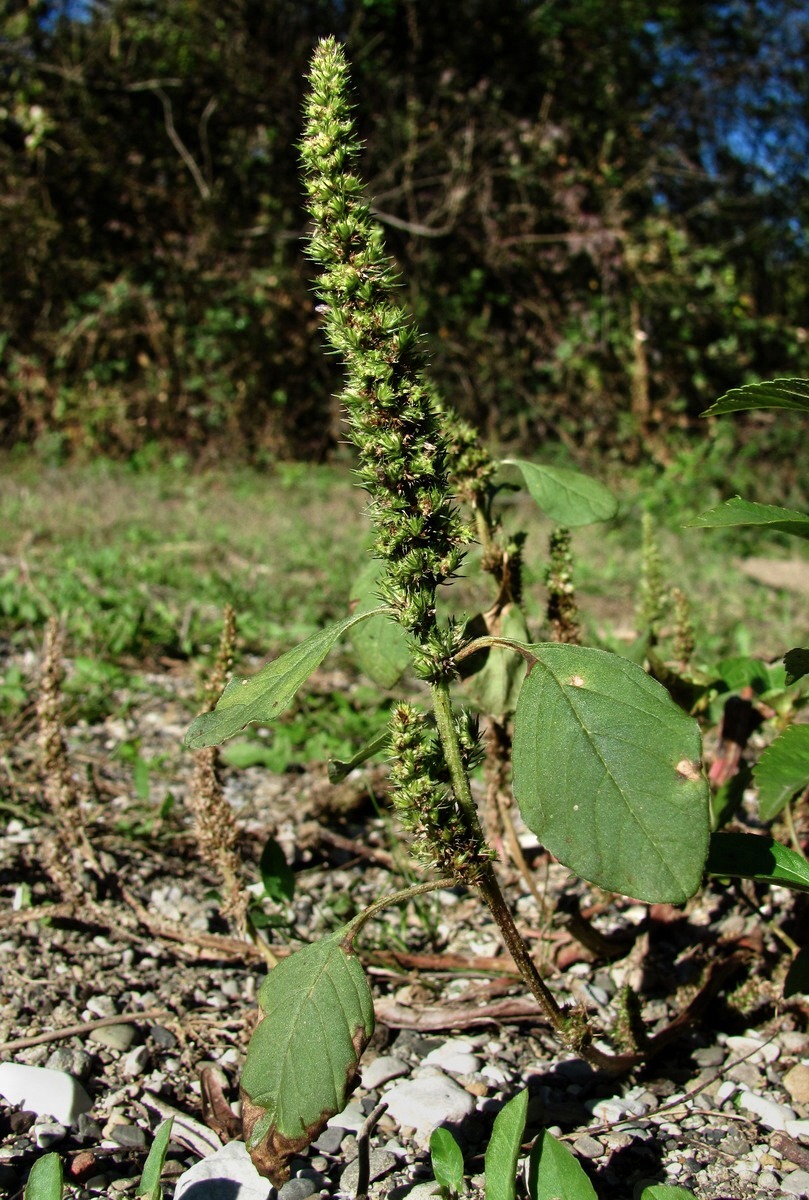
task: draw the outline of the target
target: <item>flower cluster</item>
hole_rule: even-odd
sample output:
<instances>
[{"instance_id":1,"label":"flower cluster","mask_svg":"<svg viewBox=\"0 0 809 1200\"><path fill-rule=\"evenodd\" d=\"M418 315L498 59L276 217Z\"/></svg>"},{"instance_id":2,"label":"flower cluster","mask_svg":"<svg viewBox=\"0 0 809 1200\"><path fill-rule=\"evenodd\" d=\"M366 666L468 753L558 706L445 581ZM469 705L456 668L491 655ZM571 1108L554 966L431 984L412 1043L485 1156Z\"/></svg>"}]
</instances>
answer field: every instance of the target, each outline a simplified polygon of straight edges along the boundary
<instances>
[{"instance_id":1,"label":"flower cluster","mask_svg":"<svg viewBox=\"0 0 809 1200\"><path fill-rule=\"evenodd\" d=\"M351 169L359 150L350 113L347 64L341 48L332 38L320 42L313 60L305 109L306 127L301 146L309 208L314 224L309 253L323 270L318 285L328 339L345 364L348 375L344 395L351 436L359 452L358 478L371 496L370 512L376 535L374 554L387 562L379 593L419 644L425 645L435 630L435 590L457 572L472 536L451 500L446 446L441 417L423 375L423 360L419 335L404 310L392 301L397 279L384 250L382 234L361 195L361 182ZM426 678L436 678L440 670L437 660L415 664ZM442 662L448 649L447 636L436 650Z\"/></svg>"},{"instance_id":2,"label":"flower cluster","mask_svg":"<svg viewBox=\"0 0 809 1200\"><path fill-rule=\"evenodd\" d=\"M391 777L393 802L402 825L413 837L411 852L426 866L432 866L469 884L475 883L493 854L479 837L472 834L455 801L443 752L434 727L426 715L410 704L401 703L394 708L390 723L392 756ZM465 769L470 771L480 759L480 742L476 719L465 712L454 718Z\"/></svg>"}]
</instances>

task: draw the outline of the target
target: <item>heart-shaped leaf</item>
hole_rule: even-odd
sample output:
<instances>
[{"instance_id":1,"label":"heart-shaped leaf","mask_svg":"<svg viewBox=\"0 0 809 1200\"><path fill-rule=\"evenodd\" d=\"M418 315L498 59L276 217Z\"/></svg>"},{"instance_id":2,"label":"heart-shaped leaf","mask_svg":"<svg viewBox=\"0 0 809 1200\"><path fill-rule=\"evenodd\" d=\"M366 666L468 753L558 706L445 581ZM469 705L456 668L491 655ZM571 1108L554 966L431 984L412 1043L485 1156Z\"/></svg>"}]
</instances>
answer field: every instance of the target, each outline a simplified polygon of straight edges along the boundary
<instances>
[{"instance_id":1,"label":"heart-shaped leaf","mask_svg":"<svg viewBox=\"0 0 809 1200\"><path fill-rule=\"evenodd\" d=\"M528 1090L524 1089L509 1101L498 1114L494 1123L490 1140L485 1153L485 1200L514 1200L516 1193L516 1171L526 1119L528 1103Z\"/></svg>"},{"instance_id":2,"label":"heart-shaped leaf","mask_svg":"<svg viewBox=\"0 0 809 1200\"><path fill-rule=\"evenodd\" d=\"M802 379L777 379L773 381L749 384L729 391L700 415L704 416L713 416L754 409L775 408L809 412L809 381Z\"/></svg>"},{"instance_id":3,"label":"heart-shaped leaf","mask_svg":"<svg viewBox=\"0 0 809 1200\"><path fill-rule=\"evenodd\" d=\"M531 1200L597 1200L596 1192L579 1162L570 1150L546 1131L542 1130L537 1137L529 1157L528 1190Z\"/></svg>"},{"instance_id":4,"label":"heart-shaped leaf","mask_svg":"<svg viewBox=\"0 0 809 1200\"><path fill-rule=\"evenodd\" d=\"M809 516L798 511L786 509L776 506L750 502L736 497L716 507L703 513L686 523L687 527L715 528L744 525L765 526L771 529L809 539Z\"/></svg>"},{"instance_id":5,"label":"heart-shaped leaf","mask_svg":"<svg viewBox=\"0 0 809 1200\"><path fill-rule=\"evenodd\" d=\"M186 734L185 743L191 750L220 744L251 723L267 724L273 721L288 708L298 690L322 661L342 635L354 625L386 609L379 609L350 616L319 631L302 643L266 665L256 675L246 678L234 677L228 684L213 711L204 713L197 717Z\"/></svg>"},{"instance_id":6,"label":"heart-shaped leaf","mask_svg":"<svg viewBox=\"0 0 809 1200\"><path fill-rule=\"evenodd\" d=\"M503 464L517 467L523 477L527 490L540 509L556 523L568 526L579 526L610 519L616 514L618 505L614 496L603 484L573 469L545 467L523 460L505 459Z\"/></svg>"},{"instance_id":7,"label":"heart-shaped leaf","mask_svg":"<svg viewBox=\"0 0 809 1200\"><path fill-rule=\"evenodd\" d=\"M557 858L581 877L606 889L651 902L683 902L700 887L709 834L708 785L700 770L701 740L697 724L675 704L665 690L633 663L604 651L561 644L544 644L522 648L535 659L519 697L515 719L513 759L513 789L525 823Z\"/></svg>"},{"instance_id":8,"label":"heart-shaped leaf","mask_svg":"<svg viewBox=\"0 0 809 1200\"><path fill-rule=\"evenodd\" d=\"M385 688L393 688L409 664L411 656L406 632L389 611L384 613L354 627L350 635L360 669L371 679ZM377 593L378 582L383 570L383 564L377 561L371 561L356 579L350 594L350 607L353 614L360 614L378 610L380 602Z\"/></svg>"},{"instance_id":9,"label":"heart-shaped leaf","mask_svg":"<svg viewBox=\"0 0 809 1200\"><path fill-rule=\"evenodd\" d=\"M759 813L763 821L772 821L796 793L806 787L809 782L809 725L803 724L790 726L763 751L753 771L754 780L758 789Z\"/></svg>"},{"instance_id":10,"label":"heart-shaped leaf","mask_svg":"<svg viewBox=\"0 0 809 1200\"><path fill-rule=\"evenodd\" d=\"M321 1133L331 1116L341 1112L355 1083L359 1059L374 1029L373 1002L362 966L350 947L351 929L346 928L283 959L268 975L259 991L261 1017L249 1045L241 1081L245 1142L258 1170L279 1187L289 1176L289 1161Z\"/></svg>"},{"instance_id":11,"label":"heart-shaped leaf","mask_svg":"<svg viewBox=\"0 0 809 1200\"><path fill-rule=\"evenodd\" d=\"M806 892L809 891L809 863L800 855L769 837L743 833L723 833L711 834L709 853L705 869L711 875L724 878L738 876Z\"/></svg>"}]
</instances>

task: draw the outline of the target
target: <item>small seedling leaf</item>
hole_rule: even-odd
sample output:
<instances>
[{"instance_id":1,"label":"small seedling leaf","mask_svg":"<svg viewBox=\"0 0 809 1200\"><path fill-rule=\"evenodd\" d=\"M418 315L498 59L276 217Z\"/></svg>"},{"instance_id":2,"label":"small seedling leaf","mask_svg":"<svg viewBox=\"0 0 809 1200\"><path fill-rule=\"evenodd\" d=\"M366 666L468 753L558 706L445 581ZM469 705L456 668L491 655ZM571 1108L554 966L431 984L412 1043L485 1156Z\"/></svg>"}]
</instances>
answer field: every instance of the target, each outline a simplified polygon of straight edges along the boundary
<instances>
[{"instance_id":1,"label":"small seedling leaf","mask_svg":"<svg viewBox=\"0 0 809 1200\"><path fill-rule=\"evenodd\" d=\"M802 379L777 379L769 382L755 383L732 389L719 398L715 403L700 415L705 416L713 416L755 409L770 408L778 408L796 411L809 412L809 381Z\"/></svg>"},{"instance_id":2,"label":"small seedling leaf","mask_svg":"<svg viewBox=\"0 0 809 1200\"><path fill-rule=\"evenodd\" d=\"M352 628L351 637L359 667L373 681L386 688L393 688L408 666L411 656L406 632L388 611ZM350 592L350 609L356 615L379 609L380 601L377 593L378 583L384 566L377 561L370 561L356 580Z\"/></svg>"},{"instance_id":3,"label":"small seedling leaf","mask_svg":"<svg viewBox=\"0 0 809 1200\"><path fill-rule=\"evenodd\" d=\"M266 665L255 675L247 678L235 677L228 684L213 711L204 713L197 717L186 734L185 743L192 750L220 744L252 723L264 724L271 723L288 708L298 690L324 659L341 636L356 624L386 610L378 609L353 615L321 630L296 647Z\"/></svg>"},{"instance_id":4,"label":"small seedling leaf","mask_svg":"<svg viewBox=\"0 0 809 1200\"><path fill-rule=\"evenodd\" d=\"M355 1083L359 1059L374 1029L373 1002L362 966L350 947L350 930L346 928L283 959L266 977L259 994L261 1017L249 1045L241 1081L245 1142L258 1170L279 1187L289 1176L289 1161L319 1136L330 1118L342 1110Z\"/></svg>"},{"instance_id":5,"label":"small seedling leaf","mask_svg":"<svg viewBox=\"0 0 809 1200\"><path fill-rule=\"evenodd\" d=\"M720 505L700 514L692 520L685 523L687 527L713 528L745 525L762 526L803 538L809 538L809 515L800 512L771 505L749 502L737 496Z\"/></svg>"},{"instance_id":6,"label":"small seedling leaf","mask_svg":"<svg viewBox=\"0 0 809 1200\"><path fill-rule=\"evenodd\" d=\"M610 491L601 483L572 469L546 467L523 460L505 459L504 465L515 466L521 473L529 494L541 510L556 523L568 526L579 526L610 519L615 516L618 507L617 501Z\"/></svg>"},{"instance_id":7,"label":"small seedling leaf","mask_svg":"<svg viewBox=\"0 0 809 1200\"><path fill-rule=\"evenodd\" d=\"M173 1122L173 1118L169 1118L160 1125L155 1134L143 1171L139 1186L136 1195L144 1197L148 1200L163 1200L163 1192L160 1180L170 1140Z\"/></svg>"},{"instance_id":8,"label":"small seedling leaf","mask_svg":"<svg viewBox=\"0 0 809 1200\"><path fill-rule=\"evenodd\" d=\"M485 1200L514 1200L516 1192L515 1187L516 1173L526 1118L529 1092L525 1089L509 1101L498 1114L494 1123L490 1140L485 1153Z\"/></svg>"},{"instance_id":9,"label":"small seedling leaf","mask_svg":"<svg viewBox=\"0 0 809 1200\"><path fill-rule=\"evenodd\" d=\"M265 893L270 899L277 903L291 902L294 896L295 886L295 877L280 845L273 837L268 837L266 841L261 855L259 869Z\"/></svg>"},{"instance_id":10,"label":"small seedling leaf","mask_svg":"<svg viewBox=\"0 0 809 1200\"><path fill-rule=\"evenodd\" d=\"M432 1133L429 1146L433 1172L436 1182L452 1196L459 1196L463 1190L463 1156L457 1142L451 1133L443 1128L437 1128Z\"/></svg>"},{"instance_id":11,"label":"small seedling leaf","mask_svg":"<svg viewBox=\"0 0 809 1200\"><path fill-rule=\"evenodd\" d=\"M63 1187L63 1170L61 1161L57 1153L48 1153L36 1161L29 1175L24 1194L24 1200L61 1200Z\"/></svg>"},{"instance_id":12,"label":"small seedling leaf","mask_svg":"<svg viewBox=\"0 0 809 1200\"><path fill-rule=\"evenodd\" d=\"M790 726L763 751L753 771L754 780L758 790L758 805L761 819L766 822L773 820L795 794L809 784L809 725L802 724Z\"/></svg>"},{"instance_id":13,"label":"small seedling leaf","mask_svg":"<svg viewBox=\"0 0 809 1200\"><path fill-rule=\"evenodd\" d=\"M569 1149L544 1130L537 1136L529 1160L528 1189L530 1200L597 1200L597 1195L589 1179L578 1161Z\"/></svg>"},{"instance_id":14,"label":"small seedling leaf","mask_svg":"<svg viewBox=\"0 0 809 1200\"><path fill-rule=\"evenodd\" d=\"M709 788L700 770L701 740L697 724L675 704L664 688L633 663L605 651L562 644L545 644L525 647L536 658L521 691L515 718L513 758L513 790L525 822L552 854L579 876L605 889L650 902L682 902L695 893L701 883L709 836Z\"/></svg>"},{"instance_id":15,"label":"small seedling leaf","mask_svg":"<svg viewBox=\"0 0 809 1200\"><path fill-rule=\"evenodd\" d=\"M643 1187L638 1200L695 1200L695 1194L689 1190L675 1186L663 1184L653 1184Z\"/></svg>"},{"instance_id":16,"label":"small seedling leaf","mask_svg":"<svg viewBox=\"0 0 809 1200\"><path fill-rule=\"evenodd\" d=\"M809 995L809 947L802 947L792 961L785 980L783 992L784 998L789 998L794 995Z\"/></svg>"},{"instance_id":17,"label":"small seedling leaf","mask_svg":"<svg viewBox=\"0 0 809 1200\"><path fill-rule=\"evenodd\" d=\"M724 878L738 876L752 879L801 891L809 891L809 863L800 855L769 837L752 834L720 832L712 834L706 869L710 875Z\"/></svg>"},{"instance_id":18,"label":"small seedling leaf","mask_svg":"<svg viewBox=\"0 0 809 1200\"><path fill-rule=\"evenodd\" d=\"M794 648L786 653L783 660L786 671L786 682L788 686L796 682L809 672L809 649L803 648Z\"/></svg>"},{"instance_id":19,"label":"small seedling leaf","mask_svg":"<svg viewBox=\"0 0 809 1200\"><path fill-rule=\"evenodd\" d=\"M328 764L328 778L333 785L345 779L354 769L388 748L390 741L390 731L386 728L364 744L358 752L348 761L330 760Z\"/></svg>"}]
</instances>

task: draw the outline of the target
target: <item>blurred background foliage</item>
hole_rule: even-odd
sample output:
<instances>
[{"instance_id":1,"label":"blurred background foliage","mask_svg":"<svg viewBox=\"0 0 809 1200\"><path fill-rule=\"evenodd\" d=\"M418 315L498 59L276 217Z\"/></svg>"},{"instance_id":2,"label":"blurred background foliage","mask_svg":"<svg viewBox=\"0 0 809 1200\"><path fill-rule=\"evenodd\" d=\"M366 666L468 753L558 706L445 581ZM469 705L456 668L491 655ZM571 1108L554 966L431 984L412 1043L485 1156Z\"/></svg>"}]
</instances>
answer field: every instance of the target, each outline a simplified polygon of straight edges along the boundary
<instances>
[{"instance_id":1,"label":"blurred background foliage","mask_svg":"<svg viewBox=\"0 0 809 1200\"><path fill-rule=\"evenodd\" d=\"M725 389L756 378L809 374L809 63L809 14L804 0L458 0L123 0L60 6L37 0L7 0L0 22L0 445L32 445L53 461L75 453L127 457L178 448L204 464L224 455L258 463L279 458L325 458L339 445L339 364L323 355L307 260L297 154L304 75L315 39L330 32L344 39L353 69L368 194L402 274L403 293L426 336L431 372L445 395L495 443L563 442L576 456L607 449L623 460L670 461L702 409ZM775 428L760 414L747 422L765 442Z\"/></svg>"}]
</instances>

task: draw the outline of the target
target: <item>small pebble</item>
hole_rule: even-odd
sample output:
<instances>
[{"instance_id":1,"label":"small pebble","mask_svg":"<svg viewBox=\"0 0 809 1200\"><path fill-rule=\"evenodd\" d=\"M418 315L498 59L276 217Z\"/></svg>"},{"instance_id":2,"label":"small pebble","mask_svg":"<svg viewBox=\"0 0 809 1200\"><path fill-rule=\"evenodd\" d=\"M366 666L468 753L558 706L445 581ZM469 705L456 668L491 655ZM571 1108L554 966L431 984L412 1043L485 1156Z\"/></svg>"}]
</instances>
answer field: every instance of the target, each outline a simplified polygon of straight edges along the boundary
<instances>
[{"instance_id":1,"label":"small pebble","mask_svg":"<svg viewBox=\"0 0 809 1200\"><path fill-rule=\"evenodd\" d=\"M725 1054L721 1046L716 1045L702 1048L695 1051L692 1056L695 1063L699 1066L705 1068L720 1066L724 1060Z\"/></svg>"},{"instance_id":2,"label":"small pebble","mask_svg":"<svg viewBox=\"0 0 809 1200\"><path fill-rule=\"evenodd\" d=\"M314 1195L318 1189L313 1181L305 1178L295 1177L283 1185L278 1193L278 1200L305 1200L309 1197Z\"/></svg>"},{"instance_id":3,"label":"small pebble","mask_svg":"<svg viewBox=\"0 0 809 1200\"><path fill-rule=\"evenodd\" d=\"M117 1124L112 1127L109 1135L113 1141L122 1146L136 1148L145 1147L147 1141L145 1132L141 1127L129 1124Z\"/></svg>"},{"instance_id":4,"label":"small pebble","mask_svg":"<svg viewBox=\"0 0 809 1200\"><path fill-rule=\"evenodd\" d=\"M573 1144L573 1149L582 1157L588 1159L596 1159L602 1156L604 1149L603 1145L596 1139L585 1134L576 1139Z\"/></svg>"},{"instance_id":5,"label":"small pebble","mask_svg":"<svg viewBox=\"0 0 809 1200\"><path fill-rule=\"evenodd\" d=\"M341 1144L345 1135L345 1130L339 1126L333 1125L326 1128L324 1131L313 1144L313 1148L324 1153L333 1155L337 1153L340 1149Z\"/></svg>"},{"instance_id":6,"label":"small pebble","mask_svg":"<svg viewBox=\"0 0 809 1200\"><path fill-rule=\"evenodd\" d=\"M790 1069L783 1077L783 1085L793 1101L800 1104L809 1104L809 1065L799 1064Z\"/></svg>"},{"instance_id":7,"label":"small pebble","mask_svg":"<svg viewBox=\"0 0 809 1200\"><path fill-rule=\"evenodd\" d=\"M352 1100L341 1113L335 1115L328 1121L328 1128L336 1127L342 1130L357 1132L366 1121L366 1116L357 1100ZM320 1144L318 1148L323 1148Z\"/></svg>"},{"instance_id":8,"label":"small pebble","mask_svg":"<svg viewBox=\"0 0 809 1200\"><path fill-rule=\"evenodd\" d=\"M739 1104L741 1108L756 1115L764 1126L773 1130L786 1131L786 1122L796 1120L796 1115L794 1110L785 1105L780 1104L756 1093L744 1091L739 1098Z\"/></svg>"},{"instance_id":9,"label":"small pebble","mask_svg":"<svg viewBox=\"0 0 809 1200\"><path fill-rule=\"evenodd\" d=\"M473 1111L475 1103L471 1095L447 1077L439 1075L409 1080L394 1087L385 1096L389 1112L401 1126L416 1127L418 1141L427 1141L433 1129L441 1125L459 1121Z\"/></svg>"},{"instance_id":10,"label":"small pebble","mask_svg":"<svg viewBox=\"0 0 809 1200\"><path fill-rule=\"evenodd\" d=\"M248 1153L244 1143L240 1141L231 1141L213 1154L198 1162L178 1178L174 1194L175 1200L181 1200L184 1195L190 1200L207 1195L234 1198L241 1200L269 1200L271 1193L271 1184L259 1175ZM205 1188L205 1183L222 1185L215 1191L213 1186Z\"/></svg>"},{"instance_id":11,"label":"small pebble","mask_svg":"<svg viewBox=\"0 0 809 1200\"><path fill-rule=\"evenodd\" d=\"M70 1126L82 1112L88 1111L93 1105L84 1088L71 1074L45 1068L8 1062L0 1064L0 1094L13 1106L53 1117L58 1123Z\"/></svg>"},{"instance_id":12,"label":"small pebble","mask_svg":"<svg viewBox=\"0 0 809 1200\"><path fill-rule=\"evenodd\" d=\"M372 1149L369 1155L370 1183L380 1179L396 1166L396 1158L392 1153L379 1149ZM340 1178L340 1189L355 1194L359 1173L359 1160L355 1159L346 1166Z\"/></svg>"},{"instance_id":13,"label":"small pebble","mask_svg":"<svg viewBox=\"0 0 809 1200\"><path fill-rule=\"evenodd\" d=\"M171 1031L160 1025L150 1026L149 1033L156 1045L166 1049L171 1049L177 1045L177 1039Z\"/></svg>"},{"instance_id":14,"label":"small pebble","mask_svg":"<svg viewBox=\"0 0 809 1200\"><path fill-rule=\"evenodd\" d=\"M133 1078L142 1074L149 1062L150 1054L148 1047L144 1045L140 1045L130 1050L126 1055L122 1064L121 1070L125 1078Z\"/></svg>"},{"instance_id":15,"label":"small pebble","mask_svg":"<svg viewBox=\"0 0 809 1200\"><path fill-rule=\"evenodd\" d=\"M392 1080L408 1074L409 1070L408 1064L401 1059L394 1056L379 1056L372 1062L362 1068L362 1086L371 1091Z\"/></svg>"},{"instance_id":16,"label":"small pebble","mask_svg":"<svg viewBox=\"0 0 809 1200\"><path fill-rule=\"evenodd\" d=\"M473 1046L466 1038L453 1038L446 1041L431 1051L424 1060L424 1065L431 1065L453 1073L465 1075L474 1073L481 1067L480 1059L472 1053Z\"/></svg>"},{"instance_id":17,"label":"small pebble","mask_svg":"<svg viewBox=\"0 0 809 1200\"><path fill-rule=\"evenodd\" d=\"M809 1171L800 1169L784 1176L780 1185L784 1194L789 1196L804 1197L809 1196Z\"/></svg>"},{"instance_id":18,"label":"small pebble","mask_svg":"<svg viewBox=\"0 0 809 1200\"><path fill-rule=\"evenodd\" d=\"M587 1102L586 1106L595 1118L605 1124L613 1124L623 1119L627 1114L627 1108L617 1099L604 1099L593 1102Z\"/></svg>"},{"instance_id":19,"label":"small pebble","mask_svg":"<svg viewBox=\"0 0 809 1200\"><path fill-rule=\"evenodd\" d=\"M135 1026L127 1023L101 1027L92 1030L89 1035L90 1041L122 1053L128 1050L136 1037L137 1031Z\"/></svg>"},{"instance_id":20,"label":"small pebble","mask_svg":"<svg viewBox=\"0 0 809 1200\"><path fill-rule=\"evenodd\" d=\"M757 1037L746 1035L744 1036L730 1036L726 1037L726 1043L733 1056L739 1058L744 1057L746 1062L756 1065L775 1062L780 1055L780 1048L776 1042L764 1042Z\"/></svg>"},{"instance_id":21,"label":"small pebble","mask_svg":"<svg viewBox=\"0 0 809 1200\"><path fill-rule=\"evenodd\" d=\"M805 1142L809 1142L809 1119L801 1119L803 1120L786 1121L786 1131L789 1136L797 1140Z\"/></svg>"},{"instance_id":22,"label":"small pebble","mask_svg":"<svg viewBox=\"0 0 809 1200\"><path fill-rule=\"evenodd\" d=\"M64 1139L68 1131L66 1127L59 1123L45 1120L36 1122L33 1127L37 1146L41 1149L46 1149L56 1144Z\"/></svg>"},{"instance_id":23,"label":"small pebble","mask_svg":"<svg viewBox=\"0 0 809 1200\"><path fill-rule=\"evenodd\" d=\"M67 1073L78 1079L85 1079L89 1074L92 1068L93 1060L92 1055L79 1047L65 1046L59 1046L51 1053L45 1064L46 1069L59 1071Z\"/></svg>"}]
</instances>

